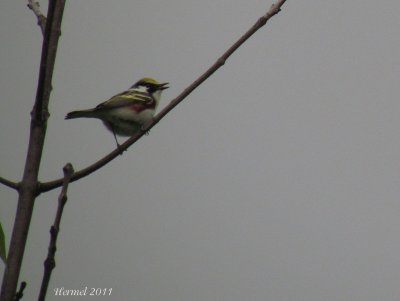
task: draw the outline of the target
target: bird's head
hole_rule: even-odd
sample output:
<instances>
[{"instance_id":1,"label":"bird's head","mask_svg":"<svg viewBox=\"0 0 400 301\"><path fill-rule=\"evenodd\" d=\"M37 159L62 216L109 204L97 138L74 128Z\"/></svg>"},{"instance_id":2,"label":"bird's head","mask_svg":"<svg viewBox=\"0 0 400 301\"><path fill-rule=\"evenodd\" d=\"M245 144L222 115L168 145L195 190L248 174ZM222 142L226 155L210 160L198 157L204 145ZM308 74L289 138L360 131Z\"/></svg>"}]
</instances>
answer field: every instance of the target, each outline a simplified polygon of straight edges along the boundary
<instances>
[{"instance_id":1,"label":"bird's head","mask_svg":"<svg viewBox=\"0 0 400 301\"><path fill-rule=\"evenodd\" d=\"M148 77L145 77L141 79L132 86L131 89L143 89L152 94L156 92L161 92L161 91L166 89L170 87L166 86L170 83L160 83L156 80L152 78Z\"/></svg>"}]
</instances>

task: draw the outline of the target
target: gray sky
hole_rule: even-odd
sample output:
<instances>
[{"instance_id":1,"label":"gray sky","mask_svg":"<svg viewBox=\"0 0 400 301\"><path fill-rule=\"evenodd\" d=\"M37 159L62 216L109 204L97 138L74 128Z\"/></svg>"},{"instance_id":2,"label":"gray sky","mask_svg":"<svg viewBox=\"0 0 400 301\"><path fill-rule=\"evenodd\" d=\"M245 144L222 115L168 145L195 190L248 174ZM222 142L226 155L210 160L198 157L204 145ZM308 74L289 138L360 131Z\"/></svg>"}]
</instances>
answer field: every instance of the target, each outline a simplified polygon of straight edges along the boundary
<instances>
[{"instance_id":1,"label":"gray sky","mask_svg":"<svg viewBox=\"0 0 400 301\"><path fill-rule=\"evenodd\" d=\"M386 301L400 299L400 251L400 139L399 135L400 5L399 1L385 1L385 6L373 0L333 1L287 1L280 13L235 54L222 69L197 90L124 155L89 177L71 184L58 244L57 267L53 274L48 300L60 300L54 295L53 288L78 289L86 287L112 288L112 297L96 297L97 300L179 301L230 300L317 301L321 300ZM115 148L113 136L96 120L64 120L65 114L72 110L89 108L130 86L143 75L170 82L171 89L165 91L162 106L195 79L268 9L272 2L256 0L150 1L119 1L87 0L67 2L53 85L48 130L40 178L45 181L60 177L65 162L71 162L77 170L89 165ZM29 128L29 116L35 96L42 38L34 17L23 0L0 2L0 51L1 139L0 174L15 181L21 177ZM37 199L21 280L27 280L26 299L34 300L37 295L58 195L59 189ZM9 240L16 206L16 193L0 185L0 217Z\"/></svg>"}]
</instances>

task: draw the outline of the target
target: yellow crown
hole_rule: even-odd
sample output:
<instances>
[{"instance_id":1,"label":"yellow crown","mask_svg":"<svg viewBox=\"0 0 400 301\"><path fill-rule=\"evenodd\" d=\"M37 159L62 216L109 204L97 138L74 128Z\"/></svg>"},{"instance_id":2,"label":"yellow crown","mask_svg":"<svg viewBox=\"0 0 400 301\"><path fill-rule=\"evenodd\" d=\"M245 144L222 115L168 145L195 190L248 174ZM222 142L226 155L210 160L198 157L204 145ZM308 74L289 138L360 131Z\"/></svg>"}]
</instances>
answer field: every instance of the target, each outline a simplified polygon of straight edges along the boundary
<instances>
[{"instance_id":1,"label":"yellow crown","mask_svg":"<svg viewBox=\"0 0 400 301\"><path fill-rule=\"evenodd\" d=\"M159 84L159 82L153 78L149 77L145 77L141 79L137 82L137 84L144 83L152 84L157 85Z\"/></svg>"}]
</instances>

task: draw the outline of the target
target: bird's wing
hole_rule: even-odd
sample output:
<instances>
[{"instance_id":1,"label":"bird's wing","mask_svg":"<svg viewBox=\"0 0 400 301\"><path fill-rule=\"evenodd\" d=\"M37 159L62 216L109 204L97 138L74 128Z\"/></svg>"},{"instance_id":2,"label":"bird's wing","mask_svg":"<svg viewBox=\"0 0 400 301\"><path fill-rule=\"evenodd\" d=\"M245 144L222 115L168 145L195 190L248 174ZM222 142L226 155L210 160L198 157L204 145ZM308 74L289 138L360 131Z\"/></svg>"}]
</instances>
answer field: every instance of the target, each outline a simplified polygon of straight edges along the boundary
<instances>
[{"instance_id":1,"label":"bird's wing","mask_svg":"<svg viewBox=\"0 0 400 301\"><path fill-rule=\"evenodd\" d=\"M125 106L129 106L133 105L138 104L146 106L152 106L155 102L154 98L150 95L148 93L136 90L127 90L112 97L108 100L100 104L95 108L100 110L104 109L108 110L109 109L113 109Z\"/></svg>"}]
</instances>

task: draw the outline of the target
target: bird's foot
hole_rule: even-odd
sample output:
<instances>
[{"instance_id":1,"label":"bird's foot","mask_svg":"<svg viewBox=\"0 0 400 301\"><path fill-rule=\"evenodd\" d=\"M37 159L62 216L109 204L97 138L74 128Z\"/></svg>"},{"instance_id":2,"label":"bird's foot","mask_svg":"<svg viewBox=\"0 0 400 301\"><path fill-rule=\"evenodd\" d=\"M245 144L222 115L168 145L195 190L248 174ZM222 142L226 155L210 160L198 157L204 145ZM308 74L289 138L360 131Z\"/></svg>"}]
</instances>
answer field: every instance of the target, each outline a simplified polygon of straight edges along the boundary
<instances>
[{"instance_id":1,"label":"bird's foot","mask_svg":"<svg viewBox=\"0 0 400 301\"><path fill-rule=\"evenodd\" d=\"M147 137L150 133L150 130L146 130L147 124L143 124L140 128L141 131L146 133L145 134Z\"/></svg>"}]
</instances>

